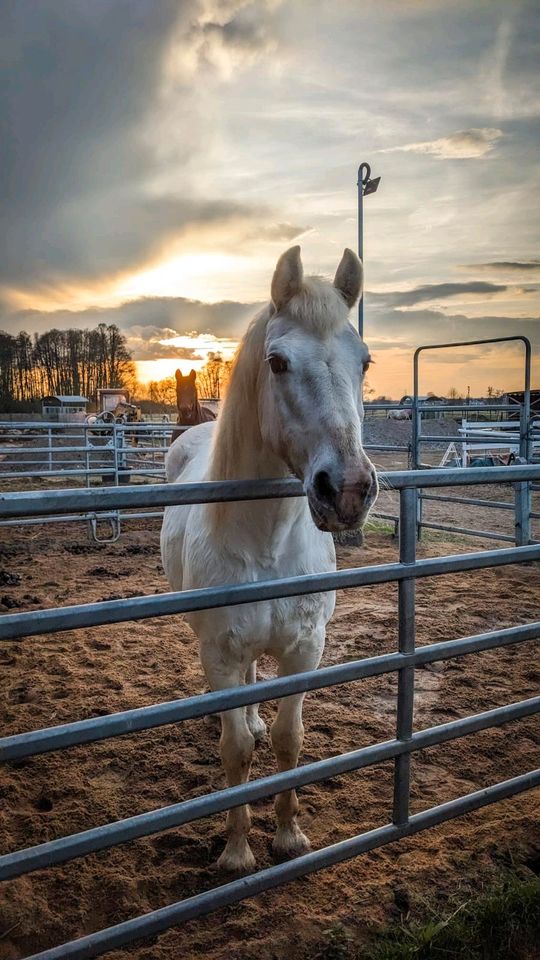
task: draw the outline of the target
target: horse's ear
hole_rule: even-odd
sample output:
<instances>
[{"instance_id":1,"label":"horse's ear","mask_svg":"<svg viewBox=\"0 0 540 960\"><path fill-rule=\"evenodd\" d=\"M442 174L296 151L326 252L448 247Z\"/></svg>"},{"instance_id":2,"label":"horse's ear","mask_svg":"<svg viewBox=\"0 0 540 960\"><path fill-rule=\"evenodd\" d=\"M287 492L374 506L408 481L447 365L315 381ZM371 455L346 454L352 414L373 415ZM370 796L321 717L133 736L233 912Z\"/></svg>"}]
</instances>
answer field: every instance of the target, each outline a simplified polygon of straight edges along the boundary
<instances>
[{"instance_id":1,"label":"horse's ear","mask_svg":"<svg viewBox=\"0 0 540 960\"><path fill-rule=\"evenodd\" d=\"M182 379L182 375L180 370L178 368L175 372L175 376L177 383L180 383Z\"/></svg>"},{"instance_id":2,"label":"horse's ear","mask_svg":"<svg viewBox=\"0 0 540 960\"><path fill-rule=\"evenodd\" d=\"M271 298L277 311L283 309L294 295L300 292L302 287L303 273L300 252L300 246L296 245L284 253L279 259L273 277L271 287Z\"/></svg>"},{"instance_id":3,"label":"horse's ear","mask_svg":"<svg viewBox=\"0 0 540 960\"><path fill-rule=\"evenodd\" d=\"M193 368L190 372L189 377L190 380L194 382L195 382L196 378L196 372Z\"/></svg>"},{"instance_id":4,"label":"horse's ear","mask_svg":"<svg viewBox=\"0 0 540 960\"><path fill-rule=\"evenodd\" d=\"M334 280L334 287L340 292L349 308L353 306L362 291L363 279L363 268L362 263L356 254L348 248L346 248L341 261L338 267Z\"/></svg>"}]
</instances>

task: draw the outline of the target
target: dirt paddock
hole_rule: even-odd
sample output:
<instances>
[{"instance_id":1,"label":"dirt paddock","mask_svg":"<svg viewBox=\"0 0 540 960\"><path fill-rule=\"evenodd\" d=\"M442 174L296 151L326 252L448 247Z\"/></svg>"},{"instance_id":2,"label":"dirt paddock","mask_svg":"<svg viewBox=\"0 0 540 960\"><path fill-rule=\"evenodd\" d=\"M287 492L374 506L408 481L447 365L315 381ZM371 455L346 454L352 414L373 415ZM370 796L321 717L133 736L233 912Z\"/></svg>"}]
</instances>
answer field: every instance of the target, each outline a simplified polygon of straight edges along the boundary
<instances>
[{"instance_id":1,"label":"dirt paddock","mask_svg":"<svg viewBox=\"0 0 540 960\"><path fill-rule=\"evenodd\" d=\"M527 793L199 920L109 956L115 960L178 960L182 958L304 958L326 928L339 921L367 934L405 909L413 914L427 901L440 901L491 882L505 864L534 860L535 825L538 821L538 795ZM203 719L9 764L2 772L1 846L6 852L196 796L225 786L218 755L218 732ZM194 694L205 689L194 637L180 616L63 633L4 644L0 651L5 734L9 734ZM0 960L13 960L206 890L219 881L213 865L225 842L223 814L12 881L3 890ZM87 541L84 527L69 525L10 529L0 545L0 611L6 612L167 590L158 551L159 524L130 524L117 544L102 546ZM538 617L539 568L525 565L429 579L417 583L418 644L441 641L533 620ZM416 672L416 730L535 695L539 673L531 643L431 665ZM415 754L412 765L414 812L532 769L538 757L538 729L532 717ZM394 737L397 678L389 675L308 694L304 714L306 733L302 763ZM392 765L387 763L301 789L301 824L316 849L390 821L392 800ZM396 584L341 591L329 632L324 664L393 651L397 642ZM364 548L339 548L341 567L396 560L398 548L387 532L369 533ZM254 804L251 841L259 868L272 864L273 800ZM431 534L420 545L419 555L440 555L480 548L482 544ZM268 742L256 750L252 776L270 774L275 768ZM259 675L271 676L273 663L262 661ZM275 704L264 704L260 713L271 720Z\"/></svg>"}]
</instances>

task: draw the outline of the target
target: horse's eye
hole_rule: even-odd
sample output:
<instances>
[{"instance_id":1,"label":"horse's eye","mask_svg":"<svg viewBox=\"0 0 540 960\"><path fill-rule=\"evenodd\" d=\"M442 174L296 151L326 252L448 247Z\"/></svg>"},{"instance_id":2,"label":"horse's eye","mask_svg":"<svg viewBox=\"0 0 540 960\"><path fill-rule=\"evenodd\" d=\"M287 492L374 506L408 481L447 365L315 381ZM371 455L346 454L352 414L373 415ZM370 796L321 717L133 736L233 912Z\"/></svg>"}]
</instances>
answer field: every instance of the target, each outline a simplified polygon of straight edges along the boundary
<instances>
[{"instance_id":1,"label":"horse's eye","mask_svg":"<svg viewBox=\"0 0 540 960\"><path fill-rule=\"evenodd\" d=\"M370 361L364 361L363 364L362 369L364 374L367 372L370 366Z\"/></svg>"},{"instance_id":2,"label":"horse's eye","mask_svg":"<svg viewBox=\"0 0 540 960\"><path fill-rule=\"evenodd\" d=\"M274 374L280 374L286 372L288 369L288 364L286 359L282 356L275 354L267 358L271 369Z\"/></svg>"}]
</instances>

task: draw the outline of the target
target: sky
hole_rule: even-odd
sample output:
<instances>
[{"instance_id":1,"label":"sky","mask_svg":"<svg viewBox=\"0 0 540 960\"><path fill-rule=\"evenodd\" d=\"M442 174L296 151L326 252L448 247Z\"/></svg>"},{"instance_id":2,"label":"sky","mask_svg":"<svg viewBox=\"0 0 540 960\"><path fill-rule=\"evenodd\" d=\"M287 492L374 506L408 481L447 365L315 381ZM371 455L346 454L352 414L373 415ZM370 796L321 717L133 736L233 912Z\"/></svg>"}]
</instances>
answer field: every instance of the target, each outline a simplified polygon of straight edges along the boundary
<instances>
[{"instance_id":1,"label":"sky","mask_svg":"<svg viewBox=\"0 0 540 960\"><path fill-rule=\"evenodd\" d=\"M4 0L0 10L0 53L3 95L0 102L2 225L0 233L0 328L12 333L116 322L126 335L142 382L201 366L211 351L230 356L253 314L267 301L275 262L284 249L299 242L306 272L332 278L345 246L356 248L356 179L359 162L368 161L381 182L378 193L365 198L365 338L375 361L368 376L373 394L400 397L411 389L412 354L422 344L524 334L534 342L534 385L540 387L540 244L539 239L540 7L534 0L259 0ZM517 343L427 353L422 361L420 389L444 395L452 388L482 396L488 388L520 389L523 382L523 348Z\"/></svg>"}]
</instances>

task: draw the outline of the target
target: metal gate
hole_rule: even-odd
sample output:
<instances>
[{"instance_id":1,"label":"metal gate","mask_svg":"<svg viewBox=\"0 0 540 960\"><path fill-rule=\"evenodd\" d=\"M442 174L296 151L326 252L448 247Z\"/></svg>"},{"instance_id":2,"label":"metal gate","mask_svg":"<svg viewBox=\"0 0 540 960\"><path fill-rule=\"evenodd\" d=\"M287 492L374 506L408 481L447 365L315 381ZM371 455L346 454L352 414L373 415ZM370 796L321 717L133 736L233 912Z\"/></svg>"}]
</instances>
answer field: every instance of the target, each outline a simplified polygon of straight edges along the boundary
<instances>
[{"instance_id":1,"label":"metal gate","mask_svg":"<svg viewBox=\"0 0 540 960\"><path fill-rule=\"evenodd\" d=\"M419 665L540 638L540 621L417 648L415 644L415 580L421 578L540 560L540 544L417 560L416 555L418 489L496 483L522 484L540 480L540 466L522 465L513 467L402 471L381 476L400 495L400 536L399 562L313 575L102 602L0 617L0 639L9 640L70 629L372 584L398 582L398 648L397 652L249 685L7 737L0 741L0 760L9 761L148 729L283 696L398 671L397 733L394 739L152 811L0 857L0 878L5 880L167 829L293 788L392 759L395 765L392 821L378 828L229 883L34 956L34 960L94 957L143 937L153 936L175 925L245 899L315 871L408 836L540 784L540 768L419 813L410 812L410 764L414 752L539 712L540 696L415 732L413 727L415 668ZM0 518L56 516L84 510L139 509L146 506L303 496L302 484L293 479L277 481L246 481L6 494L0 495Z\"/></svg>"}]
</instances>

